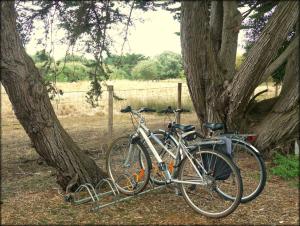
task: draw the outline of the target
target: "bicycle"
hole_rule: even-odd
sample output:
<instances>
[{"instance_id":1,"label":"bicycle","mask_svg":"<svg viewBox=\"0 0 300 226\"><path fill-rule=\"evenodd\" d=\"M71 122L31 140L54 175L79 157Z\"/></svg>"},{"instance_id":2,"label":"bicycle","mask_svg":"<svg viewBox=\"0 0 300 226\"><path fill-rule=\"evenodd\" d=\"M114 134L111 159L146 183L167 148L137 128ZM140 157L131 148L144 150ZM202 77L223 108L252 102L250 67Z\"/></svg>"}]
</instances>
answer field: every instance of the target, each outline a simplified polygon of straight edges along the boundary
<instances>
[{"instance_id":1,"label":"bicycle","mask_svg":"<svg viewBox=\"0 0 300 226\"><path fill-rule=\"evenodd\" d=\"M167 127L167 130L161 130L153 132L160 135L162 140L170 146L177 146L176 140L178 136L178 132L177 128L180 126L194 132L184 140L188 146L189 145L196 144L204 140L220 138L224 137L229 139L231 143L231 157L239 169L243 180L243 196L240 203L245 203L253 200L263 191L266 181L267 176L266 169L261 153L251 144L255 139L255 134L244 134L232 133L225 131L226 132L217 133L217 131L224 130L224 123L207 123L203 125L209 130L209 137L204 137L195 131L195 127L191 125L184 125L176 124L178 114L185 111L181 109L173 110L170 106L164 110L160 113L170 114L174 114L174 118L173 120L168 116L170 120ZM162 183L154 177L153 181L158 184ZM160 154L166 155L165 151ZM225 196L230 199L230 196Z\"/></svg>"},{"instance_id":2,"label":"bicycle","mask_svg":"<svg viewBox=\"0 0 300 226\"><path fill-rule=\"evenodd\" d=\"M169 184L174 183L178 185L183 197L189 206L197 212L209 217L218 218L227 216L235 210L239 205L243 190L242 180L239 171L230 158L224 154L215 151L209 148L202 149L200 146L186 146L183 141L185 137L189 135L188 133L183 133L179 135L177 149L175 154L171 153L155 134L148 129L145 124L145 120L142 114L144 112L154 112L155 110L147 108L142 108L138 110L134 110L130 106L120 111L124 113L130 113L131 117L136 117L138 120L138 125L135 133L126 138L122 137L113 142L107 154L107 170L109 175L120 192L127 195L134 195L144 190L149 181L152 165L148 150L152 153L158 164L160 170L164 176L164 183ZM168 153L175 156L175 163L172 168L168 167L162 159L154 146L152 142L156 143ZM220 140L200 142L203 144L214 144L223 143ZM233 199L229 200L224 198L224 194L230 194ZM143 139L148 149L144 146Z\"/></svg>"}]
</instances>

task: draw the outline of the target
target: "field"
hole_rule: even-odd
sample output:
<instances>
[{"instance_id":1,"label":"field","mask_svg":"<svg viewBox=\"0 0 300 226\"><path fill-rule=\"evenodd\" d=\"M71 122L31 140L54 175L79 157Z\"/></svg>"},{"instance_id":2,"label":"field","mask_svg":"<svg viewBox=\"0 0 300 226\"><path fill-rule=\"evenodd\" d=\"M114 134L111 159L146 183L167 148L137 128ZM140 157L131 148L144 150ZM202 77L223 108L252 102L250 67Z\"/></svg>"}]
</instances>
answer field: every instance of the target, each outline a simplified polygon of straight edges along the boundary
<instances>
[{"instance_id":1,"label":"field","mask_svg":"<svg viewBox=\"0 0 300 226\"><path fill-rule=\"evenodd\" d=\"M54 170L42 162L31 145L27 136L15 117L8 99L1 88L1 128L2 132L1 143L1 177L2 181L1 192L1 224L136 224L274 224L299 224L298 204L298 189L276 176L269 176L264 192L255 200L247 204L242 205L232 214L224 219L216 220L208 219L192 211L180 196L176 196L171 187L155 191L122 203L94 212L90 212L91 204L73 206L65 202L55 181ZM52 101L56 112L63 126L79 146L93 157L101 165L108 145L113 138L107 136L107 94L105 90L97 108L91 108L85 101L85 92L88 88L88 81L78 83L60 83L56 85L63 90L65 94ZM137 107L144 105L160 109L169 105L176 106L177 96L177 80L161 82L111 81L107 84L113 84L116 95L127 100L119 101L114 100L114 137L131 132L132 128L129 116L119 113L120 108L129 105ZM165 127L168 118L154 113L145 115L150 128ZM184 107L193 110L186 85L183 84L183 98L182 102ZM183 123L197 124L195 113L191 112L182 116ZM274 96L274 87L269 85L270 92L264 95ZM256 92L265 88L261 86ZM267 162L268 169L271 163Z\"/></svg>"}]
</instances>

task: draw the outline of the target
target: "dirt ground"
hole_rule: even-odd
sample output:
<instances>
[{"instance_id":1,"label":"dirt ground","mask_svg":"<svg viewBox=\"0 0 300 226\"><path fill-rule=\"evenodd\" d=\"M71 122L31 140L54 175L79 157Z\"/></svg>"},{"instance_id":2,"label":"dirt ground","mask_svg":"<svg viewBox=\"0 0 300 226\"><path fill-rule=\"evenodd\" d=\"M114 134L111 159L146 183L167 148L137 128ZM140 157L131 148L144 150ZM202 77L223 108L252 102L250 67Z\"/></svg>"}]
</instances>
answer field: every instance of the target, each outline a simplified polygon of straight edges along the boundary
<instances>
[{"instance_id":1,"label":"dirt ground","mask_svg":"<svg viewBox=\"0 0 300 226\"><path fill-rule=\"evenodd\" d=\"M224 224L237 225L261 224L274 225L299 225L299 189L287 182L275 176L269 175L265 189L257 199L247 204L241 204L234 213L223 219L210 219L196 213L187 205L182 197L176 196L172 188L164 188L150 192L115 205L101 209L95 212L91 211L92 203L76 206L65 202L55 182L54 170L38 160L38 156L30 144L28 138L19 125L2 127L1 166L1 224L19 224L23 225L42 224L143 224L199 224L220 225ZM83 119L75 118L65 118L61 119L63 125L83 150L93 154L99 159L98 164L103 166L104 154L107 149L107 137L105 131L101 126L104 122L99 121L99 116L87 116ZM129 124L122 119L120 124L115 126L115 137L130 131ZM197 122L194 118L186 116L193 123ZM158 125L149 125L153 128ZM163 118L158 122L163 123Z\"/></svg>"}]
</instances>

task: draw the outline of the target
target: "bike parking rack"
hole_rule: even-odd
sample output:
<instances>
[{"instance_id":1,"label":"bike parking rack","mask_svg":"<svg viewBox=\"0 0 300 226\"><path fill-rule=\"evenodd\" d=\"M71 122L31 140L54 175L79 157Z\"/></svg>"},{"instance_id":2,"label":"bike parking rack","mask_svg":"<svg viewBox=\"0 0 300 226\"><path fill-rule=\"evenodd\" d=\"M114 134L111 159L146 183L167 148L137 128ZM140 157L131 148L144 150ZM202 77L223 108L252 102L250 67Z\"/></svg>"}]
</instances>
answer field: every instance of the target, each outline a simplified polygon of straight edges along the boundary
<instances>
[{"instance_id":1,"label":"bike parking rack","mask_svg":"<svg viewBox=\"0 0 300 226\"><path fill-rule=\"evenodd\" d=\"M73 205L78 205L87 203L92 202L92 206L91 211L95 211L115 204L120 202L134 198L141 195L161 188L166 187L166 185L154 186L151 180L149 181L150 187L146 190L137 194L132 195L123 197L118 188L116 184L113 180L109 178L104 178L106 179L101 179L95 187L89 183L83 184L78 187L75 192L66 194L64 198L66 202L70 202ZM102 203L104 197L108 196L112 196L113 201L105 203ZM108 191L101 192L102 185L107 185ZM84 197L80 197L80 193L84 191L88 194ZM125 174L120 177L129 177Z\"/></svg>"}]
</instances>

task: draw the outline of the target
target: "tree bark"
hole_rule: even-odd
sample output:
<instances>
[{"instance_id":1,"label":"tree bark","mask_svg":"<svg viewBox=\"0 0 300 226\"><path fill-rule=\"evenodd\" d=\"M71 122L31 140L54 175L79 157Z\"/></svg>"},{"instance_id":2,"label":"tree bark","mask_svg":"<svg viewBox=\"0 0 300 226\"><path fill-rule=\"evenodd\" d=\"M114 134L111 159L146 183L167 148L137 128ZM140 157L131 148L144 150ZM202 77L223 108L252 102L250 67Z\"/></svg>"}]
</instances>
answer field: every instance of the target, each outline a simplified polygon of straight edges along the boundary
<instances>
[{"instance_id":1,"label":"tree bark","mask_svg":"<svg viewBox=\"0 0 300 226\"><path fill-rule=\"evenodd\" d=\"M294 50L295 49L299 47L299 36L298 36L293 39L293 40L285 50L279 57L270 64L264 73L263 77L261 82L265 81L273 72L287 60L290 55Z\"/></svg>"},{"instance_id":2,"label":"tree bark","mask_svg":"<svg viewBox=\"0 0 300 226\"><path fill-rule=\"evenodd\" d=\"M236 2L223 2L222 35L214 29L220 28L220 16L215 13L222 8L216 2L212 2L210 17L208 15L208 1L183 1L181 7L181 43L184 67L190 94L194 105L195 110L201 123L209 121L212 122L224 122L231 129L249 132L248 128L250 120L243 118L250 108L248 106L251 96L255 89L261 82L267 68L274 59L275 54L281 46L296 22L298 17L298 11L297 2L290 1L286 2L280 2L257 42L250 51L247 58L235 74L230 82L233 73L227 74L228 71L233 71L235 65L235 61L237 37L241 16L237 9ZM285 114L276 115L283 118L281 126L285 123L287 129L293 131L297 107ZM259 147L265 148L268 142L272 142L268 137L266 132L257 140L264 145L259 144ZM276 102L279 98L273 98L268 107L268 112L273 107L280 108ZM289 136L288 132L281 133L282 138ZM220 49L218 45L221 36L222 39ZM286 98L284 107L287 107L288 100ZM265 124L259 129L263 132L263 126L268 126ZM291 92L288 96L297 94ZM221 70L227 67L229 70ZM293 121L288 123L289 118ZM280 139L278 134L275 138ZM236 32L230 29L236 29Z\"/></svg>"},{"instance_id":3,"label":"tree bark","mask_svg":"<svg viewBox=\"0 0 300 226\"><path fill-rule=\"evenodd\" d=\"M209 20L208 1L183 1L181 8L181 38L182 54L184 62L185 62L184 67L190 94L198 117L201 122L210 121L223 121L222 106L219 105L218 95L223 91L223 79L221 76L217 63L216 55L213 48L209 30ZM219 111L215 109L221 109Z\"/></svg>"},{"instance_id":4,"label":"tree bark","mask_svg":"<svg viewBox=\"0 0 300 226\"><path fill-rule=\"evenodd\" d=\"M237 10L238 5L237 1L223 1L224 15L223 22L222 35L222 39L221 48L219 54L219 61L221 62L222 70L224 76L226 80L231 81L235 73L235 68L236 56L238 40L238 36L242 19L241 13Z\"/></svg>"},{"instance_id":5,"label":"tree bark","mask_svg":"<svg viewBox=\"0 0 300 226\"><path fill-rule=\"evenodd\" d=\"M210 21L210 29L212 40L213 46L216 53L217 53L220 51L222 40L222 35L223 15L223 5L222 1L213 1L211 2Z\"/></svg>"},{"instance_id":6,"label":"tree bark","mask_svg":"<svg viewBox=\"0 0 300 226\"><path fill-rule=\"evenodd\" d=\"M247 57L234 78L233 81L227 90L230 96L228 116L228 122L230 126L238 128L241 118L249 100L254 90L259 84L263 76L266 69L273 59L274 54L279 48L287 37L288 34L292 29L298 18L298 3L293 1L287 2L280 2L271 18L264 29L258 40L251 49Z\"/></svg>"},{"instance_id":7,"label":"tree bark","mask_svg":"<svg viewBox=\"0 0 300 226\"><path fill-rule=\"evenodd\" d=\"M258 135L256 143L257 147L261 149L271 148L278 144L294 138L295 139L299 137L299 53L296 48L291 55L286 66L286 72L284 77L282 89L280 94L270 113L268 113L256 129L255 131Z\"/></svg>"},{"instance_id":8,"label":"tree bark","mask_svg":"<svg viewBox=\"0 0 300 226\"><path fill-rule=\"evenodd\" d=\"M16 15L13 1L3 1L1 4L1 81L8 95L13 107L16 116L30 138L36 150L40 156L44 158L47 164L57 169L57 181L64 190L72 178L78 177L77 184L88 183L96 184L101 178L106 177L106 173L99 169L95 162L82 152L63 128L56 116L49 99L47 91L40 74L31 58L27 55L16 30Z\"/></svg>"}]
</instances>

